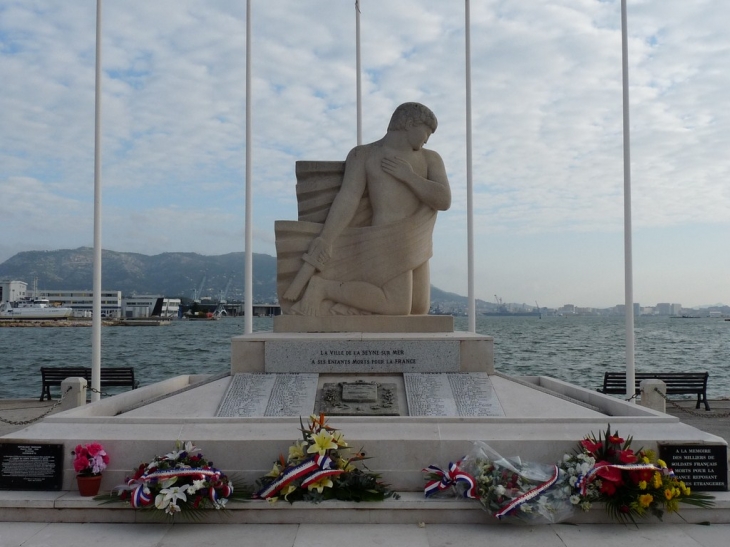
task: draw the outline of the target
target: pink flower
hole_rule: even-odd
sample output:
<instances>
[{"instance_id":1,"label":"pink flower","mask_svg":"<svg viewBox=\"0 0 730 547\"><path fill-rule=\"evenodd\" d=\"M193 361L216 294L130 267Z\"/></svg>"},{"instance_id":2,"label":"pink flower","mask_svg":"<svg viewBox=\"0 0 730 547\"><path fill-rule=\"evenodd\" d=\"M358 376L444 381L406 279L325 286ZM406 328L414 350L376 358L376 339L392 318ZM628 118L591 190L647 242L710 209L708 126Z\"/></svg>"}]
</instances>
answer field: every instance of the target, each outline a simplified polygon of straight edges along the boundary
<instances>
[{"instance_id":1,"label":"pink flower","mask_svg":"<svg viewBox=\"0 0 730 547\"><path fill-rule=\"evenodd\" d=\"M89 467L90 463L87 457L77 451L77 455L73 463L75 472L79 473L85 470Z\"/></svg>"},{"instance_id":2,"label":"pink flower","mask_svg":"<svg viewBox=\"0 0 730 547\"><path fill-rule=\"evenodd\" d=\"M75 457L73 462L74 470L81 475L96 475L101 474L109 462L109 458L102 446L98 443L91 443L87 445L77 445L75 449L72 453Z\"/></svg>"}]
</instances>

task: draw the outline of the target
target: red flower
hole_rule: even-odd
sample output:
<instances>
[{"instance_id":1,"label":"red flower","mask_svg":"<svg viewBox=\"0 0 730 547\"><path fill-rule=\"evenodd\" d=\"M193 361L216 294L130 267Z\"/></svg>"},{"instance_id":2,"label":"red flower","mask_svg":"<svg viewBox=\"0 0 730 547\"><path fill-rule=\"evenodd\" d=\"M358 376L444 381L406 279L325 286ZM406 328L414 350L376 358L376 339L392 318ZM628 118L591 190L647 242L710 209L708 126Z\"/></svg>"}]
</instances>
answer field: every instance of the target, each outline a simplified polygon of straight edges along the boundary
<instances>
[{"instance_id":1,"label":"red flower","mask_svg":"<svg viewBox=\"0 0 730 547\"><path fill-rule=\"evenodd\" d=\"M584 439L580 444L590 453L595 453L602 448L602 443L594 441L590 439Z\"/></svg>"},{"instance_id":2,"label":"red flower","mask_svg":"<svg viewBox=\"0 0 730 547\"><path fill-rule=\"evenodd\" d=\"M76 456L73 463L75 471L79 473L87 469L91 465L87 457L77 452Z\"/></svg>"},{"instance_id":3,"label":"red flower","mask_svg":"<svg viewBox=\"0 0 730 547\"><path fill-rule=\"evenodd\" d=\"M609 496L613 496L616 492L616 484L608 480L604 480L601 485L600 492Z\"/></svg>"},{"instance_id":4,"label":"red flower","mask_svg":"<svg viewBox=\"0 0 730 547\"><path fill-rule=\"evenodd\" d=\"M609 435L608 440L611 444L622 445L625 441L626 440L622 438L617 435Z\"/></svg>"},{"instance_id":5,"label":"red flower","mask_svg":"<svg viewBox=\"0 0 730 547\"><path fill-rule=\"evenodd\" d=\"M629 464L636 463L637 459L636 455L635 455L631 449L627 449L625 450L619 451L618 456L619 461L624 464Z\"/></svg>"},{"instance_id":6,"label":"red flower","mask_svg":"<svg viewBox=\"0 0 730 547\"><path fill-rule=\"evenodd\" d=\"M632 471L630 474L632 481L637 484L642 481L646 482L650 481L653 477L654 471L653 469L642 469L644 470Z\"/></svg>"},{"instance_id":7,"label":"red flower","mask_svg":"<svg viewBox=\"0 0 730 547\"><path fill-rule=\"evenodd\" d=\"M596 471L597 476L601 477L601 478L615 483L619 485L623 483L621 470L610 467L608 465L606 462L599 462L604 464ZM599 468L599 463L595 465Z\"/></svg>"}]
</instances>

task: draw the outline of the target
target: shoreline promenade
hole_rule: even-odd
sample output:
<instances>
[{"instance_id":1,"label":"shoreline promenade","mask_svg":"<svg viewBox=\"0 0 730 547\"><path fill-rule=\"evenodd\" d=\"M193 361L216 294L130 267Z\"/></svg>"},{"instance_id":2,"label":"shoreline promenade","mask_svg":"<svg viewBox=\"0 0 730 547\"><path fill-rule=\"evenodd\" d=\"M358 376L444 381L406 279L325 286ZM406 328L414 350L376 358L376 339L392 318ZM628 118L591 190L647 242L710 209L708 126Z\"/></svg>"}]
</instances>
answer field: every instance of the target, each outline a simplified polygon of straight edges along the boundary
<instances>
[{"instance_id":1,"label":"shoreline promenade","mask_svg":"<svg viewBox=\"0 0 730 547\"><path fill-rule=\"evenodd\" d=\"M74 547L87 544L102 544L106 547L197 547L201 546L274 547L365 547L373 546L390 547L480 547L484 546L569 547L630 545L636 543L666 547L725 547L730 530L730 524L713 524L703 525L680 523L675 519L662 523L651 517L637 526L620 524L563 524L540 526L458 524L320 524L315 522L304 524L198 524L190 523L158 524L0 522L0 547ZM694 401L680 400L678 409L669 403L667 411L688 424L728 440L730 436L730 399L710 401L712 411L694 411ZM0 418L17 422L30 420L42 414L52 406L54 401L41 402L36 399L0 399ZM24 425L13 425L0 422L0 436L22 429Z\"/></svg>"}]
</instances>

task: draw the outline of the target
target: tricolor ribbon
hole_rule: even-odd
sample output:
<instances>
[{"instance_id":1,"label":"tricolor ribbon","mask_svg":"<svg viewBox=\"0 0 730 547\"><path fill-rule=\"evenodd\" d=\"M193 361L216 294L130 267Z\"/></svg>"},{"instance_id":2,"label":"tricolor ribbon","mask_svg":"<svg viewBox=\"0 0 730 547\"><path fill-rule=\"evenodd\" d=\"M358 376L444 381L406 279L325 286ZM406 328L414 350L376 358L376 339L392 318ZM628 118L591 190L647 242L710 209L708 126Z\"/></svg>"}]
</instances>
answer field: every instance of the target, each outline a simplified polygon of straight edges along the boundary
<instances>
[{"instance_id":1,"label":"tricolor ribbon","mask_svg":"<svg viewBox=\"0 0 730 547\"><path fill-rule=\"evenodd\" d=\"M585 475L579 475L576 485L580 490L581 495L585 495L589 484L591 482L595 479L597 473L602 469L613 469L631 471L651 470L664 472L664 470L653 464L607 464L609 465L595 466ZM673 474L672 470L666 470L669 473Z\"/></svg>"},{"instance_id":2,"label":"tricolor ribbon","mask_svg":"<svg viewBox=\"0 0 730 547\"><path fill-rule=\"evenodd\" d=\"M318 471L310 475L305 479L301 482L301 487L305 488L323 478L330 476L335 476L339 475L343 473L343 471L338 469L327 469Z\"/></svg>"},{"instance_id":3,"label":"tricolor ribbon","mask_svg":"<svg viewBox=\"0 0 730 547\"><path fill-rule=\"evenodd\" d=\"M513 500L506 506L495 514L498 519L502 519L510 513L518 508L522 505L534 499L544 492L556 483L559 477L559 470L557 466L553 466L553 474L550 479Z\"/></svg>"},{"instance_id":4,"label":"tricolor ribbon","mask_svg":"<svg viewBox=\"0 0 730 547\"><path fill-rule=\"evenodd\" d=\"M332 465L332 460L327 456L323 456L318 454L313 457L294 467L285 470L278 478L255 494L255 497L265 499L272 497L282 489L293 481L321 470L330 470Z\"/></svg>"},{"instance_id":5,"label":"tricolor ribbon","mask_svg":"<svg viewBox=\"0 0 730 547\"><path fill-rule=\"evenodd\" d=\"M195 476L201 479L205 478L210 481L215 481L221 475L221 471L214 469L188 468L180 468L178 469L172 469L143 474L139 479L140 481L147 482L154 480L165 480L176 477L191 476Z\"/></svg>"},{"instance_id":6,"label":"tricolor ribbon","mask_svg":"<svg viewBox=\"0 0 730 547\"><path fill-rule=\"evenodd\" d=\"M182 469L172 469L144 474L137 479L130 479L127 483L126 488L122 487L117 487L130 491L130 503L133 508L140 508L151 505L153 501L148 485L150 482L170 479L176 477L195 477L201 479L206 479L212 483L216 483L221 475L221 471L214 469L186 468ZM222 484L217 487L210 486L208 495L212 502L217 503L220 498L227 498L232 493L233 489L229 484Z\"/></svg>"},{"instance_id":7,"label":"tricolor ribbon","mask_svg":"<svg viewBox=\"0 0 730 547\"><path fill-rule=\"evenodd\" d=\"M436 493L455 485L460 482L465 484L467 487L463 493L463 497L472 499L476 499L476 481L472 476L459 468L460 461L456 463L450 462L448 468L448 472L443 470L437 466L430 465L422 470L439 478L427 482L424 488L425 497L430 497Z\"/></svg>"}]
</instances>

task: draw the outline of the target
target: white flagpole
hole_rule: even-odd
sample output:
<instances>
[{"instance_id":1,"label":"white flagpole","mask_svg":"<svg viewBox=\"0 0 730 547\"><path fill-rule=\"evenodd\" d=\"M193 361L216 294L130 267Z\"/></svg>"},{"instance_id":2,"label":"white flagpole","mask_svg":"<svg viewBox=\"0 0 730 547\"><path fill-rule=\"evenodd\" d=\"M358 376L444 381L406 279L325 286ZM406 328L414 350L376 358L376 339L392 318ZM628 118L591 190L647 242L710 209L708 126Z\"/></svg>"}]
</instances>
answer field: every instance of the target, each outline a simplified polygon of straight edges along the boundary
<instances>
[{"instance_id":1,"label":"white flagpole","mask_svg":"<svg viewBox=\"0 0 730 547\"><path fill-rule=\"evenodd\" d=\"M246 108L246 149L245 156L246 160L245 179L245 268L244 277L245 281L244 294L244 334L251 334L253 325L252 308L252 282L253 276L252 259L252 154L251 82L251 0L247 0L246 15Z\"/></svg>"},{"instance_id":2,"label":"white flagpole","mask_svg":"<svg viewBox=\"0 0 730 547\"><path fill-rule=\"evenodd\" d=\"M361 64L360 41L360 11L359 0L355 0L356 22L356 91L357 113L357 144L358 146L362 144L362 104L361 81Z\"/></svg>"},{"instance_id":3,"label":"white flagpole","mask_svg":"<svg viewBox=\"0 0 730 547\"><path fill-rule=\"evenodd\" d=\"M102 261L102 233L101 229L102 215L101 147L101 76L102 0L97 0L96 37L95 92L95 142L94 165L94 229L93 278L92 318L92 377L91 386L95 391L91 392L90 398L91 402L100 401L101 335L101 319Z\"/></svg>"},{"instance_id":4,"label":"white flagpole","mask_svg":"<svg viewBox=\"0 0 730 547\"><path fill-rule=\"evenodd\" d=\"M465 0L465 45L466 67L466 133L467 189L467 226L468 268L468 316L469 332L476 333L476 327L474 281L473 214L473 190L472 167L472 137L471 68L470 21L470 0Z\"/></svg>"},{"instance_id":5,"label":"white flagpole","mask_svg":"<svg viewBox=\"0 0 730 547\"><path fill-rule=\"evenodd\" d=\"M632 236L631 191L630 142L628 71L627 9L625 0L621 0L622 48L623 115L623 145L624 167L624 233L625 267L625 318L626 340L626 395L631 401L635 401L634 322L633 295Z\"/></svg>"}]
</instances>

